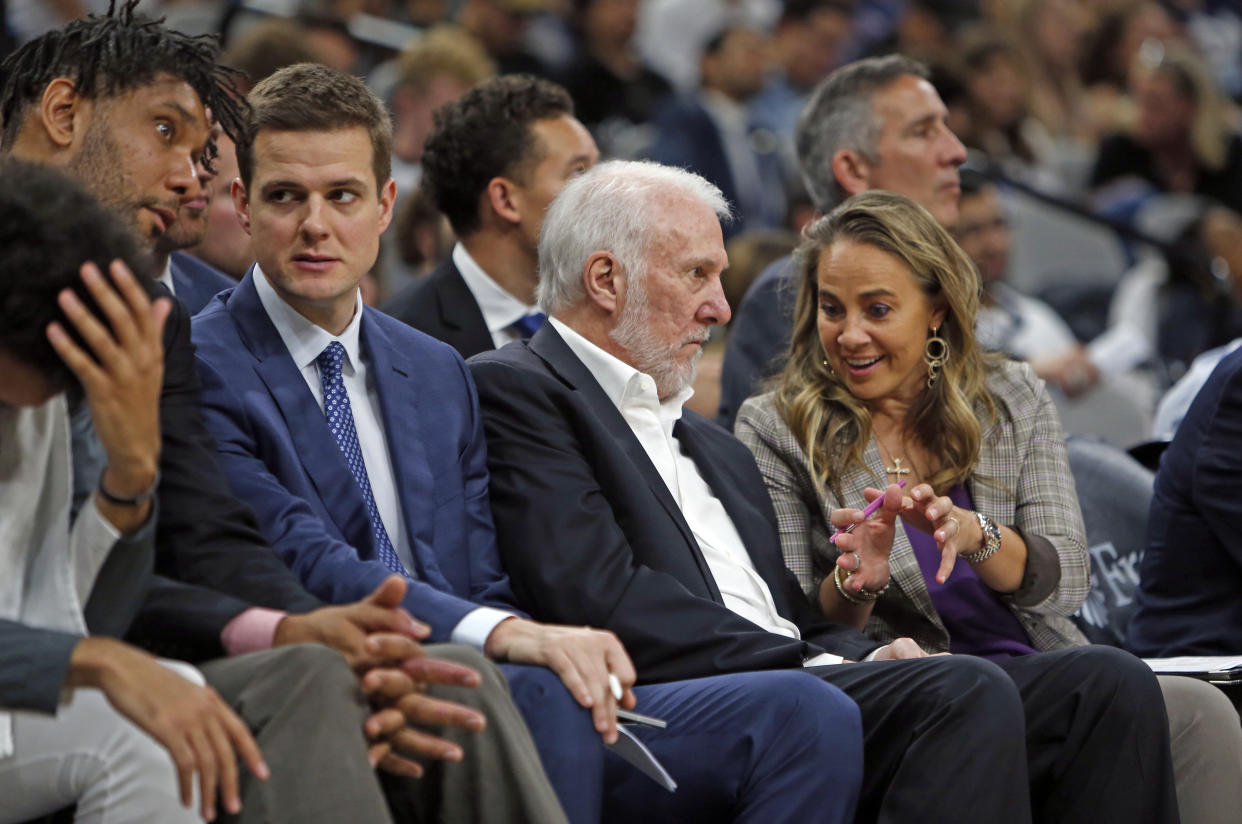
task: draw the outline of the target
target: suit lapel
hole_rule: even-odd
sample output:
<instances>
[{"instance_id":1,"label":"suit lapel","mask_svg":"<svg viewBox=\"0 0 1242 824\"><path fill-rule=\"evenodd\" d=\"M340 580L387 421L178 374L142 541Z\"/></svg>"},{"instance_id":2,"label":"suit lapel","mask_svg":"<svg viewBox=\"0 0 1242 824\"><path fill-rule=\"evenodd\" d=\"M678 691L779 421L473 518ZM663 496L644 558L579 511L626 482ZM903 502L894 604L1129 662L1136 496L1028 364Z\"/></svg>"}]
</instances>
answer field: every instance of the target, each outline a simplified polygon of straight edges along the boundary
<instances>
[{"instance_id":1,"label":"suit lapel","mask_svg":"<svg viewBox=\"0 0 1242 824\"><path fill-rule=\"evenodd\" d=\"M435 298L440 316L440 320L447 332L443 340L453 346L465 357L493 349L494 342L475 298L450 258L440 273L435 286Z\"/></svg>"},{"instance_id":2,"label":"suit lapel","mask_svg":"<svg viewBox=\"0 0 1242 824\"><path fill-rule=\"evenodd\" d=\"M451 591L438 566L429 529L434 522L434 490L423 440L424 434L420 425L422 410L416 386L417 369L380 327L370 309L364 309L360 333L361 350L368 362L369 376L378 397L392 471L406 530L418 577L444 591Z\"/></svg>"},{"instance_id":3,"label":"suit lapel","mask_svg":"<svg viewBox=\"0 0 1242 824\"><path fill-rule=\"evenodd\" d=\"M558 377L580 395L646 481L648 488L678 528L691 551L706 585L717 603L722 601L718 588L699 547L677 504L663 479L621 413L589 371L550 324L545 323L530 340L529 349L544 361Z\"/></svg>"},{"instance_id":4,"label":"suit lapel","mask_svg":"<svg viewBox=\"0 0 1242 824\"><path fill-rule=\"evenodd\" d=\"M302 464L339 531L364 557L376 557L369 518L362 494L319 406L262 305L254 286L252 269L246 276L228 301L228 309L243 342L256 358L255 369L277 406Z\"/></svg>"},{"instance_id":5,"label":"suit lapel","mask_svg":"<svg viewBox=\"0 0 1242 824\"><path fill-rule=\"evenodd\" d=\"M733 465L721 460L718 452L712 450L712 433L708 428L716 425L701 419L684 416L675 426L674 432L686 455L690 457L714 494L725 508L757 572L767 584L778 614L796 624L792 609L785 596L787 592L786 572L779 550L779 544L773 542L773 525L762 510L746 495L747 484Z\"/></svg>"}]
</instances>

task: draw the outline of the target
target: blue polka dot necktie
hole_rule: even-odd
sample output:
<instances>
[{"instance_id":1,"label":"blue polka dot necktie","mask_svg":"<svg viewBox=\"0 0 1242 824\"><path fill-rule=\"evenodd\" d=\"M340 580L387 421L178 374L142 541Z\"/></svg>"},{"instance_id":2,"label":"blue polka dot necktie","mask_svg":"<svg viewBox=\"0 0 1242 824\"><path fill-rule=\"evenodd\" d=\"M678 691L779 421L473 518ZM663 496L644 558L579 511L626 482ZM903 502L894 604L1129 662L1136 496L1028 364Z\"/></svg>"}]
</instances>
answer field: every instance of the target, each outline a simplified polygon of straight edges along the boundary
<instances>
[{"instance_id":1,"label":"blue polka dot necktie","mask_svg":"<svg viewBox=\"0 0 1242 824\"><path fill-rule=\"evenodd\" d=\"M508 327L518 332L522 339L528 339L538 330L546 318L545 314L540 312L536 312L524 316L511 324Z\"/></svg>"},{"instance_id":2,"label":"blue polka dot necktie","mask_svg":"<svg viewBox=\"0 0 1242 824\"><path fill-rule=\"evenodd\" d=\"M323 393L324 411L331 431L362 493L369 517L378 559L394 572L410 577L394 548L377 510L357 435L351 405L342 378L342 366L345 355L344 347L339 341L332 341L315 360Z\"/></svg>"}]
</instances>

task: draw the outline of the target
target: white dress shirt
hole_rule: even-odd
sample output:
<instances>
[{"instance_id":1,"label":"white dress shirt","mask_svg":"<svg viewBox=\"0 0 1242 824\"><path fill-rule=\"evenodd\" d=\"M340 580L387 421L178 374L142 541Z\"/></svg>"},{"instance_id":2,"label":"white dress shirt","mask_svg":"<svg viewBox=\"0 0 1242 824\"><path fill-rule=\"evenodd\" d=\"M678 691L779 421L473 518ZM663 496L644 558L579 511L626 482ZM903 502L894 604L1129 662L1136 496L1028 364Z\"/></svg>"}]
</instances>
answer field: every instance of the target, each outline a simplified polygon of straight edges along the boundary
<instances>
[{"instance_id":1,"label":"white dress shirt","mask_svg":"<svg viewBox=\"0 0 1242 824\"><path fill-rule=\"evenodd\" d=\"M536 306L526 304L505 290L482 269L459 241L452 250L452 259L480 309L496 349L521 337L520 333L509 327L526 315L539 311Z\"/></svg>"},{"instance_id":2,"label":"white dress shirt","mask_svg":"<svg viewBox=\"0 0 1242 824\"><path fill-rule=\"evenodd\" d=\"M683 452L673 430L693 389L688 388L661 403L654 380L604 351L555 318L548 319L553 326L596 379L623 416L661 476L680 509L706 561L727 608L769 632L797 639L801 637L798 627L778 613L768 585L757 572L729 514L708 485L693 460ZM842 657L825 653L804 661L805 666L841 663Z\"/></svg>"},{"instance_id":3,"label":"white dress shirt","mask_svg":"<svg viewBox=\"0 0 1242 824\"><path fill-rule=\"evenodd\" d=\"M368 365L360 350L360 328L363 306L361 295L357 293L353 318L340 336L334 336L298 313L277 294L256 263L253 270L255 287L262 305L279 334L321 410L325 404L316 359L331 342L339 341L347 354L342 365L342 379L349 399L362 457L380 519L401 562L412 575L416 568L400 504L377 391L367 377ZM469 643L481 649L492 628L512 614L488 607L479 607L466 615L452 631L450 640L459 643Z\"/></svg>"}]
</instances>

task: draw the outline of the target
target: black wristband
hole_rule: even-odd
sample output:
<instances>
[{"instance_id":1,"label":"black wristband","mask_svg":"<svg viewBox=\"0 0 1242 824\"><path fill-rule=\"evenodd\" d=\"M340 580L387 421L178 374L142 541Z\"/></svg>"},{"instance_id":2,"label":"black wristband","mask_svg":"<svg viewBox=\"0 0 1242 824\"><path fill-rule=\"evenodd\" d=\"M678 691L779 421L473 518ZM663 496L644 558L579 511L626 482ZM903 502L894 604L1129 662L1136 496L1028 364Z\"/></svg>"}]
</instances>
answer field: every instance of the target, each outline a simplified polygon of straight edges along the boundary
<instances>
[{"instance_id":1,"label":"black wristband","mask_svg":"<svg viewBox=\"0 0 1242 824\"><path fill-rule=\"evenodd\" d=\"M101 473L97 486L99 495L110 503L120 506L141 506L154 498L160 481L160 475L157 467L151 486L135 496L129 497L116 495L108 490L105 485L103 479L107 466Z\"/></svg>"}]
</instances>

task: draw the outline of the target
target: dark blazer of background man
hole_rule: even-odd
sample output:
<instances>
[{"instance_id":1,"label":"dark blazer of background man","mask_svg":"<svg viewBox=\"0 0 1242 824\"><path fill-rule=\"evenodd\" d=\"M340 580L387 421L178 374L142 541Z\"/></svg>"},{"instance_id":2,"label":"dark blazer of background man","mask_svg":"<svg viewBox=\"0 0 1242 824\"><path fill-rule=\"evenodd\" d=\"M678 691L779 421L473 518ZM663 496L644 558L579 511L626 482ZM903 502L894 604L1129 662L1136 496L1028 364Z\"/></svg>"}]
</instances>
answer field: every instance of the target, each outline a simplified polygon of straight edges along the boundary
<instances>
[{"instance_id":1,"label":"dark blazer of background man","mask_svg":"<svg viewBox=\"0 0 1242 824\"><path fill-rule=\"evenodd\" d=\"M567 179L593 166L599 154L589 133L573 116L573 102L559 85L533 77L508 75L486 81L439 110L422 159L422 186L427 187L459 239L450 256L425 279L406 288L382 307L385 312L452 346L465 358L532 334L540 317L524 329L513 324L534 313L538 235L547 206Z\"/></svg>"}]
</instances>

